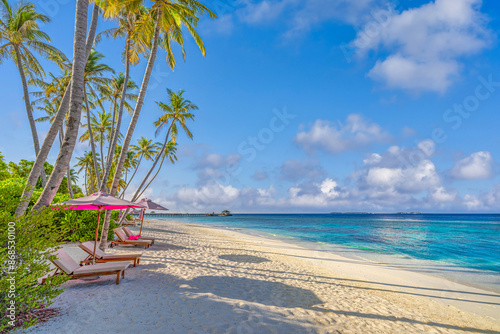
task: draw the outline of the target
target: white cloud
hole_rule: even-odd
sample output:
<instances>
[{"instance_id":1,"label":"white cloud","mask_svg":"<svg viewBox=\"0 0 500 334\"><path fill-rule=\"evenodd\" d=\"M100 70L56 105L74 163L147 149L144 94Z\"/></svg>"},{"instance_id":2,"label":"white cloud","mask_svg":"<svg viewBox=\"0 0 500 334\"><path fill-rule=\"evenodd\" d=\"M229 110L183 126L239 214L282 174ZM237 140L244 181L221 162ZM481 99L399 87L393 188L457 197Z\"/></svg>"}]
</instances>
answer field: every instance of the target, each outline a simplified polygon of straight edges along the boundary
<instances>
[{"instance_id":1,"label":"white cloud","mask_svg":"<svg viewBox=\"0 0 500 334\"><path fill-rule=\"evenodd\" d=\"M399 88L412 91L433 91L441 93L445 92L452 83L454 78L460 74L461 65L459 61L463 57L479 53L490 44L491 33L485 28L486 16L480 12L481 0L436 0L416 8L412 8L398 13L393 10L389 12L385 20L378 22L371 20L351 44L358 52L362 54L370 50L382 49L391 53L386 59L378 61L367 76L375 80L381 81L391 88Z\"/></svg>"},{"instance_id":2,"label":"white cloud","mask_svg":"<svg viewBox=\"0 0 500 334\"><path fill-rule=\"evenodd\" d=\"M187 205L194 208L203 208L223 204L230 204L237 199L241 191L231 185L225 186L216 183L212 183L196 188L183 187L178 190L176 198L178 202L184 206Z\"/></svg>"},{"instance_id":3,"label":"white cloud","mask_svg":"<svg viewBox=\"0 0 500 334\"><path fill-rule=\"evenodd\" d=\"M429 197L431 201L437 204L454 202L458 195L457 191L453 190L448 190L443 187L437 187L429 192Z\"/></svg>"},{"instance_id":4,"label":"white cloud","mask_svg":"<svg viewBox=\"0 0 500 334\"><path fill-rule=\"evenodd\" d=\"M359 198L378 206L393 208L400 211L402 207L412 207L419 211L426 206L426 201L445 200L445 194L452 194L454 190L446 190L441 183L441 178L434 164L430 159L434 153L434 141L421 141L414 147L391 146L384 153L373 153L364 160L364 166L360 169L353 172L349 178L355 185L350 194L355 198ZM424 201L421 196L427 193L427 197Z\"/></svg>"},{"instance_id":5,"label":"white cloud","mask_svg":"<svg viewBox=\"0 0 500 334\"><path fill-rule=\"evenodd\" d=\"M399 192L416 194L429 189L440 185L440 179L436 171L434 164L429 160L423 160L416 164L418 165L398 168L376 167L368 168L366 176L363 179L361 184L364 188L371 189L377 188L379 190L383 190L391 192L395 191Z\"/></svg>"},{"instance_id":6,"label":"white cloud","mask_svg":"<svg viewBox=\"0 0 500 334\"><path fill-rule=\"evenodd\" d=\"M289 205L295 207L329 208L336 204L342 203L347 195L338 185L337 182L328 178L319 183L314 183L305 187L298 185L292 187L288 190L289 198L284 201Z\"/></svg>"},{"instance_id":7,"label":"white cloud","mask_svg":"<svg viewBox=\"0 0 500 334\"><path fill-rule=\"evenodd\" d=\"M305 150L309 152L313 152L318 150L327 152L332 154L371 145L375 143L386 142L390 140L390 135L381 128L378 124L365 120L361 115L352 114L347 117L345 125L338 123L338 124L325 120L318 119L308 131L303 131L298 133L295 138L295 142L301 146Z\"/></svg>"},{"instance_id":8,"label":"white cloud","mask_svg":"<svg viewBox=\"0 0 500 334\"><path fill-rule=\"evenodd\" d=\"M383 82L390 88L400 88L413 91L423 91L427 90L436 91L442 93L451 85L453 80L458 74L459 70L459 66L456 61L420 61L403 57L400 53L388 57L386 60L377 62L373 68L369 71L368 76L372 79Z\"/></svg>"},{"instance_id":9,"label":"white cloud","mask_svg":"<svg viewBox=\"0 0 500 334\"><path fill-rule=\"evenodd\" d=\"M336 198L340 196L339 187L336 181L326 178L321 184L319 188L320 188L322 194L323 194L329 198Z\"/></svg>"},{"instance_id":10,"label":"white cloud","mask_svg":"<svg viewBox=\"0 0 500 334\"><path fill-rule=\"evenodd\" d=\"M463 202L466 208L470 210L477 210L482 208L483 207L483 203L474 195L470 195L468 194L464 196L464 200Z\"/></svg>"},{"instance_id":11,"label":"white cloud","mask_svg":"<svg viewBox=\"0 0 500 334\"><path fill-rule=\"evenodd\" d=\"M452 176L457 179L487 179L493 177L493 159L490 153L486 151L482 151L474 153L467 157L457 162L450 172Z\"/></svg>"}]
</instances>

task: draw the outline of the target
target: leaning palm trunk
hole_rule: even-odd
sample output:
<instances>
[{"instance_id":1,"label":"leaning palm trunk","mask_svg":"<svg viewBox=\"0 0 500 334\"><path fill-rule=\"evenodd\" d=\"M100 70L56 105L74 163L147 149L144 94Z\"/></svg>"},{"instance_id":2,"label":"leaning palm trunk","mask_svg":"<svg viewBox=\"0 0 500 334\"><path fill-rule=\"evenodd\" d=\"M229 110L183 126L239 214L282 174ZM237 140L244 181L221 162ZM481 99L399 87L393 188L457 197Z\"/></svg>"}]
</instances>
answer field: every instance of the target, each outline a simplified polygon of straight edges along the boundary
<instances>
[{"instance_id":1,"label":"leaning palm trunk","mask_svg":"<svg viewBox=\"0 0 500 334\"><path fill-rule=\"evenodd\" d=\"M127 35L126 48L125 52L126 57L125 64L125 73L122 94L120 101L118 112L118 119L116 123L116 127L109 147L108 155L105 168L103 170L103 180L101 186L101 192L106 190L107 181L110 174L114 152L117 144L118 137L120 133L122 118L125 103L130 67L130 40L131 36ZM113 120L114 123L114 117Z\"/></svg>"},{"instance_id":2,"label":"leaning palm trunk","mask_svg":"<svg viewBox=\"0 0 500 334\"><path fill-rule=\"evenodd\" d=\"M34 188L39 177L42 173L44 164L51 149L60 127L62 125L69 107L70 99L70 94L71 80L67 87L62 99L57 113L46 136L38 155L32 168L22 195L20 203L16 210L16 216L23 215L28 207ZM89 56L94 42L99 14L99 7L94 4L92 16L86 47L86 60Z\"/></svg>"},{"instance_id":3,"label":"leaning palm trunk","mask_svg":"<svg viewBox=\"0 0 500 334\"><path fill-rule=\"evenodd\" d=\"M67 182L68 190L69 194L72 199L74 198L72 187L71 178L71 171L69 167L68 167L66 175L67 175ZM59 133L59 138L60 146L62 146L63 140L63 132L64 134L62 123L61 126Z\"/></svg>"},{"instance_id":4,"label":"leaning palm trunk","mask_svg":"<svg viewBox=\"0 0 500 334\"><path fill-rule=\"evenodd\" d=\"M65 137L53 170L45 188L43 190L39 200L34 204L33 211L49 205L54 197L60 185L66 171L69 166L73 151L75 146L80 124L81 113L84 89L84 75L86 59L86 51L85 44L87 32L87 19L89 0L77 0L75 20L75 32L73 54L72 78L71 83L69 116L66 127Z\"/></svg>"},{"instance_id":5,"label":"leaning palm trunk","mask_svg":"<svg viewBox=\"0 0 500 334\"><path fill-rule=\"evenodd\" d=\"M71 198L73 199L74 197L72 188L71 177L71 171L69 167L68 168L66 173L67 181L68 191Z\"/></svg>"},{"instance_id":6,"label":"leaning palm trunk","mask_svg":"<svg viewBox=\"0 0 500 334\"><path fill-rule=\"evenodd\" d=\"M134 111L129 127L127 131L116 168L114 177L110 192L111 196L116 196L121 176L130 142L141 111L152 71L154 66L158 46L160 31L160 24L162 16L162 11L158 10L151 50L143 80ZM99 249L104 250L106 246L110 220L111 216L110 211L106 211L105 217L102 229Z\"/></svg>"},{"instance_id":7,"label":"leaning palm trunk","mask_svg":"<svg viewBox=\"0 0 500 334\"><path fill-rule=\"evenodd\" d=\"M116 120L116 112L117 98L115 97L111 108L112 118L112 125L110 134L110 138L113 138L115 132ZM108 154L106 160L107 161L109 161L111 152L111 150L108 150ZM103 177L105 173L105 172L103 169Z\"/></svg>"},{"instance_id":8,"label":"leaning palm trunk","mask_svg":"<svg viewBox=\"0 0 500 334\"><path fill-rule=\"evenodd\" d=\"M14 46L16 57L17 65L20 75L22 83L23 89L24 98L26 109L27 115L29 122L33 139L34 145L35 154L38 155L40 150L40 146L35 123L31 107L26 79L23 67L21 55L17 46ZM46 176L45 172L41 173L42 186L44 187L46 183Z\"/></svg>"},{"instance_id":9,"label":"leaning palm trunk","mask_svg":"<svg viewBox=\"0 0 500 334\"><path fill-rule=\"evenodd\" d=\"M176 120L177 119L173 118L170 125L166 135L164 143L162 148L155 158L155 160L153 164L137 189L132 199L132 201L136 201L138 198L141 193L142 195L141 189L143 188L151 174L155 168L160 159L161 159L165 156L164 155L172 127L176 121ZM163 159L162 162L163 164Z\"/></svg>"},{"instance_id":10,"label":"leaning palm trunk","mask_svg":"<svg viewBox=\"0 0 500 334\"><path fill-rule=\"evenodd\" d=\"M89 138L93 159L93 163L94 171L98 185L101 183L100 178L99 170L97 162L97 158L95 149L95 145L93 133L91 123L90 112L86 90L85 86L84 88L84 96L86 109L87 125L89 133Z\"/></svg>"}]
</instances>

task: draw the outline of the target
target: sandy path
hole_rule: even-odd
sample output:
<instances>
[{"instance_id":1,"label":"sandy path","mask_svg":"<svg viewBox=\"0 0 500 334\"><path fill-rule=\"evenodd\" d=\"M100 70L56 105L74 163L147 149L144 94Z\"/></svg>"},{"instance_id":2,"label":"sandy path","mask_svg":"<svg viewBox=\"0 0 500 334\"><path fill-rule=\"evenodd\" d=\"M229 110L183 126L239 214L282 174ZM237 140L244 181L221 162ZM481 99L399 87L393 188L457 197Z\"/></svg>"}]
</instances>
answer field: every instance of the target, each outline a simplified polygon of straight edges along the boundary
<instances>
[{"instance_id":1,"label":"sandy path","mask_svg":"<svg viewBox=\"0 0 500 334\"><path fill-rule=\"evenodd\" d=\"M125 279L118 285L114 285L114 276L102 277L94 281L71 280L65 284L66 291L52 305L61 309L62 315L28 331L30 333L130 333L141 332L164 333L423 333L500 333L500 321L472 314L410 294L392 293L357 279L352 279L327 268L264 246L265 241L258 242L229 233L204 227L177 223L151 222L142 233L157 238L156 244L144 253L139 267L127 269ZM109 251L117 253L135 251L140 249L121 247ZM78 256L78 249L71 249L73 256Z\"/></svg>"}]
</instances>

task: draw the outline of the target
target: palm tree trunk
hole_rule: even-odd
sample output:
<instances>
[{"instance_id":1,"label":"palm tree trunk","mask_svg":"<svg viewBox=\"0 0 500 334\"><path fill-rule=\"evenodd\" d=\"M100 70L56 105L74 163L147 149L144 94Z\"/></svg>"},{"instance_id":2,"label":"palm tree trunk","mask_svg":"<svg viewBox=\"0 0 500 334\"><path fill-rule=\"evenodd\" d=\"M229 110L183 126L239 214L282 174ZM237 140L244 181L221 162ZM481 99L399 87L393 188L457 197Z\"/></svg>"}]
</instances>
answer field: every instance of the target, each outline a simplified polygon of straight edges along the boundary
<instances>
[{"instance_id":1,"label":"palm tree trunk","mask_svg":"<svg viewBox=\"0 0 500 334\"><path fill-rule=\"evenodd\" d=\"M88 196L89 195L88 190L87 178L87 174L88 166L85 167L87 167L85 171L84 172L84 178L85 186L86 196Z\"/></svg>"},{"instance_id":2,"label":"palm tree trunk","mask_svg":"<svg viewBox=\"0 0 500 334\"><path fill-rule=\"evenodd\" d=\"M142 154L139 160L136 168L130 179L126 184L122 192L122 194L123 196L125 192L128 187L131 183L131 182L136 174L136 173L138 170L140 164L144 155L145 154Z\"/></svg>"},{"instance_id":3,"label":"palm tree trunk","mask_svg":"<svg viewBox=\"0 0 500 334\"><path fill-rule=\"evenodd\" d=\"M23 67L21 54L19 51L18 47L14 45L14 49L16 56L16 60L22 83L25 104L27 115L31 130L34 146L35 154L38 155L40 150L39 140L33 115L30 102L27 84L25 74ZM42 185L44 188L47 180L45 173L41 173Z\"/></svg>"},{"instance_id":4,"label":"palm tree trunk","mask_svg":"<svg viewBox=\"0 0 500 334\"><path fill-rule=\"evenodd\" d=\"M77 0L75 19L75 35L74 39L72 75L70 97L69 118L67 122L64 140L53 170L45 188L43 190L38 201L34 204L33 211L49 205L54 197L69 166L72 155L76 142L80 123L81 113L84 91L84 74L86 59L86 51L85 44L87 32L87 20L89 0Z\"/></svg>"},{"instance_id":5,"label":"palm tree trunk","mask_svg":"<svg viewBox=\"0 0 500 334\"><path fill-rule=\"evenodd\" d=\"M67 179L68 191L71 198L73 199L74 197L72 189L71 180L70 168L68 168L67 173ZM61 123L61 127L59 133L59 138L60 146L62 146L63 138L63 127Z\"/></svg>"},{"instance_id":6,"label":"palm tree trunk","mask_svg":"<svg viewBox=\"0 0 500 334\"><path fill-rule=\"evenodd\" d=\"M116 121L116 112L117 98L115 97L113 101L112 108L112 126L110 134L110 140L114 137ZM108 150L108 154L106 160L106 162L109 161L111 153L111 144L112 142L110 141L110 145ZM105 174L104 168L103 171L103 178Z\"/></svg>"},{"instance_id":7,"label":"palm tree trunk","mask_svg":"<svg viewBox=\"0 0 500 334\"><path fill-rule=\"evenodd\" d=\"M162 148L155 158L155 160L153 164L137 189L131 201L135 201L140 193L142 193L141 190L144 186L157 164L160 159L162 159L165 150L168 143L168 139L170 135L171 129L176 120L175 118L172 120L166 135L164 143Z\"/></svg>"},{"instance_id":8,"label":"palm tree trunk","mask_svg":"<svg viewBox=\"0 0 500 334\"><path fill-rule=\"evenodd\" d=\"M131 139L141 111L149 82L150 77L153 69L156 57L158 46L160 31L160 24L162 16L162 11L158 10L157 16L155 24L154 35L152 43L152 48L149 57L148 62L139 94L132 118L126 134L116 169L110 193L113 197L116 195L124 164ZM111 216L110 211L106 211L101 234L99 249L104 250L106 246L110 220Z\"/></svg>"},{"instance_id":9,"label":"palm tree trunk","mask_svg":"<svg viewBox=\"0 0 500 334\"><path fill-rule=\"evenodd\" d=\"M91 124L90 111L88 101L88 99L85 86L84 87L84 93L85 105L86 109L87 125L89 133L89 138L93 159L93 164L95 176L98 184L100 184L100 175L97 160L94 138Z\"/></svg>"},{"instance_id":10,"label":"palm tree trunk","mask_svg":"<svg viewBox=\"0 0 500 334\"><path fill-rule=\"evenodd\" d=\"M125 73L123 86L118 113L118 119L116 124L116 128L115 132L112 137L112 141L110 144L107 161L106 162L106 167L103 171L103 182L101 187L101 191L105 191L103 189L107 183L108 178L110 174L114 152L117 144L118 138L120 131L124 106L126 98L127 87L129 78L130 66L130 54L130 38L129 34L127 35L126 48Z\"/></svg>"},{"instance_id":11,"label":"palm tree trunk","mask_svg":"<svg viewBox=\"0 0 500 334\"><path fill-rule=\"evenodd\" d=\"M67 87L59 107L58 111L46 136L38 155L32 168L22 195L20 204L16 209L16 216L23 215L28 207L34 188L39 177L42 173L44 166L44 164L51 149L60 127L64 120L69 107L71 81ZM95 3L94 6L86 46L86 60L89 56L94 42L99 14L99 8Z\"/></svg>"},{"instance_id":12,"label":"palm tree trunk","mask_svg":"<svg viewBox=\"0 0 500 334\"><path fill-rule=\"evenodd\" d=\"M103 153L104 137L104 133L102 130L100 133L100 145L101 163L101 169L104 173L104 158ZM103 192L104 191L106 187L104 183L104 182L101 182L99 186L100 187L104 188ZM104 187L103 185L104 184Z\"/></svg>"},{"instance_id":13,"label":"palm tree trunk","mask_svg":"<svg viewBox=\"0 0 500 334\"><path fill-rule=\"evenodd\" d=\"M71 198L73 199L74 197L72 188L71 177L70 167L69 166L66 173L67 177L67 181L68 191Z\"/></svg>"}]
</instances>

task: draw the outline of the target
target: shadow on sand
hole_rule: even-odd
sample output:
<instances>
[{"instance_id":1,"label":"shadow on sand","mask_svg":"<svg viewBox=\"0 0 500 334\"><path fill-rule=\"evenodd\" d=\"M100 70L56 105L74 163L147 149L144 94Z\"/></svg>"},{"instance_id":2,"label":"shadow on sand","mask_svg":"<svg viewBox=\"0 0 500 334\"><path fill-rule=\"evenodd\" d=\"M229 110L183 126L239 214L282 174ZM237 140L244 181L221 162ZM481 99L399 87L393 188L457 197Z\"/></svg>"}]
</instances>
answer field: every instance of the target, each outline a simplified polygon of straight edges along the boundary
<instances>
[{"instance_id":1,"label":"shadow on sand","mask_svg":"<svg viewBox=\"0 0 500 334\"><path fill-rule=\"evenodd\" d=\"M219 258L230 261L240 263L256 263L271 262L268 259L251 255L237 254L230 254L226 255L220 255Z\"/></svg>"}]
</instances>

